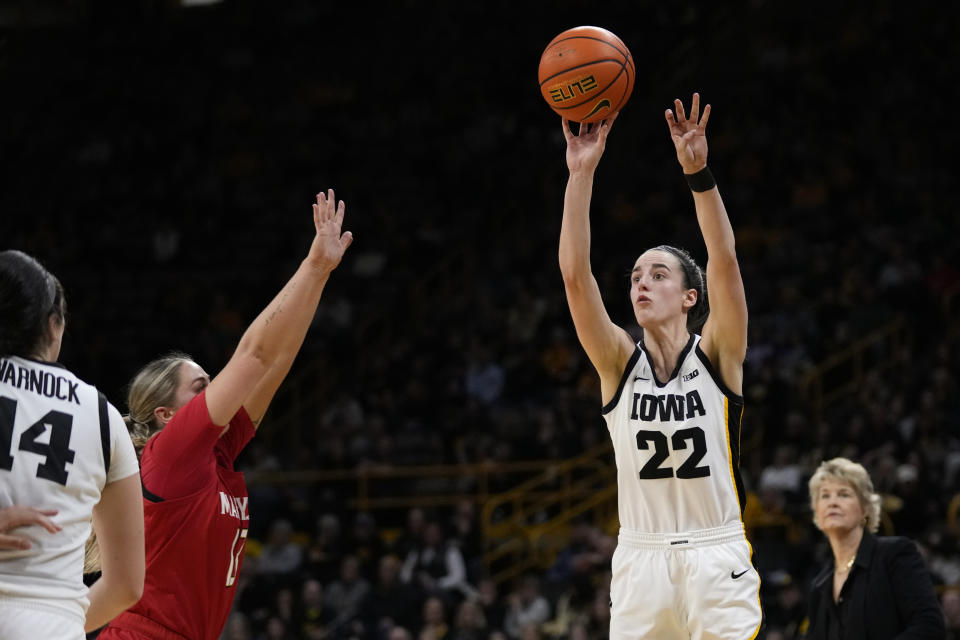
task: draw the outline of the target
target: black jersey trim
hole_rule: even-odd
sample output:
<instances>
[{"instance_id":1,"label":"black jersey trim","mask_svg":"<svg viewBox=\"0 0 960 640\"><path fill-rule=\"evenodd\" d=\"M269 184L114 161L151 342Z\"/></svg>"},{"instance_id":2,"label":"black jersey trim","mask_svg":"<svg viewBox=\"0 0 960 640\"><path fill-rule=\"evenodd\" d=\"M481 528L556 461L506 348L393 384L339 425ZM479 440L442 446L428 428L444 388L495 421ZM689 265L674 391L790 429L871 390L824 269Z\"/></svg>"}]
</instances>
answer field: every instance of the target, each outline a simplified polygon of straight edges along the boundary
<instances>
[{"instance_id":1,"label":"black jersey trim","mask_svg":"<svg viewBox=\"0 0 960 640\"><path fill-rule=\"evenodd\" d=\"M640 349L635 347L634 351L629 359L624 372L619 382L616 392L610 401L602 407L601 414L606 415L615 407L632 372L640 356Z\"/></svg>"},{"instance_id":2,"label":"black jersey trim","mask_svg":"<svg viewBox=\"0 0 960 640\"><path fill-rule=\"evenodd\" d=\"M146 499L151 502L157 503L165 501L164 499L151 492L146 488L141 478L141 485L143 496Z\"/></svg>"},{"instance_id":3,"label":"black jersey trim","mask_svg":"<svg viewBox=\"0 0 960 640\"><path fill-rule=\"evenodd\" d=\"M108 404L106 397L103 393L98 391L98 404L100 428L100 436L104 463L105 473L109 473L111 462L111 446Z\"/></svg>"},{"instance_id":4,"label":"black jersey trim","mask_svg":"<svg viewBox=\"0 0 960 640\"><path fill-rule=\"evenodd\" d=\"M66 367L58 362L45 361L30 357L26 356L15 356L34 363L42 365L50 366L61 369L69 371Z\"/></svg>"},{"instance_id":5,"label":"black jersey trim","mask_svg":"<svg viewBox=\"0 0 960 640\"><path fill-rule=\"evenodd\" d=\"M745 404L742 396L732 392L719 375L706 355L698 343L695 352L698 358L722 393L732 401L741 405Z\"/></svg>"},{"instance_id":6,"label":"black jersey trim","mask_svg":"<svg viewBox=\"0 0 960 640\"><path fill-rule=\"evenodd\" d=\"M740 516L742 521L747 499L745 487L740 470L741 460L741 448L742 418L744 409L743 404L735 404L729 401L725 408L727 421L728 441L731 459L730 463L736 492L740 508Z\"/></svg>"},{"instance_id":7,"label":"black jersey trim","mask_svg":"<svg viewBox=\"0 0 960 640\"><path fill-rule=\"evenodd\" d=\"M695 334L690 334L688 341L678 357L675 367L671 374L665 382L661 382L656 375L656 370L653 364L653 360L646 349L642 339L638 344L646 357L650 367L652 376L656 386L661 388L665 386L671 381L676 378L684 361L688 354L695 340Z\"/></svg>"}]
</instances>

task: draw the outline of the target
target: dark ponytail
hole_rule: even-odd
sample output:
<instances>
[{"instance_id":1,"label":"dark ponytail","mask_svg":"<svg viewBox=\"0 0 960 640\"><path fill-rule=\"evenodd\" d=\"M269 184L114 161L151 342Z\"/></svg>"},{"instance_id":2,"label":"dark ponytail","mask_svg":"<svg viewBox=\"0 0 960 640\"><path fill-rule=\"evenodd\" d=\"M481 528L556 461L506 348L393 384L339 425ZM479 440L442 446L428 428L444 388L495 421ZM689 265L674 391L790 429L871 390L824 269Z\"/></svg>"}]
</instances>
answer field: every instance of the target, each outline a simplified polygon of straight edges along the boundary
<instances>
[{"instance_id":1,"label":"dark ponytail","mask_svg":"<svg viewBox=\"0 0 960 640\"><path fill-rule=\"evenodd\" d=\"M33 357L45 346L50 315L55 313L62 321L65 317L66 309L64 292L59 280L43 267L37 260L22 252L14 250L0 251L0 354Z\"/></svg>"}]
</instances>

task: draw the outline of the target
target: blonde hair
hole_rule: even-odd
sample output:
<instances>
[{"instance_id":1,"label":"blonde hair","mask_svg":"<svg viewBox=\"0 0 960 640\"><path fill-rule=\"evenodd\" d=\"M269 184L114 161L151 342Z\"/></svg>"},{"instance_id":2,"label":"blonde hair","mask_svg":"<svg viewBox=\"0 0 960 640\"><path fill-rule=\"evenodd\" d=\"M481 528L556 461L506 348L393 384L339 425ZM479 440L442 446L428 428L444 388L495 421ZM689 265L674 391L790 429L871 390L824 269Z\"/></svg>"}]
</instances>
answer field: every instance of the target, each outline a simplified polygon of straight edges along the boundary
<instances>
[{"instance_id":1,"label":"blonde hair","mask_svg":"<svg viewBox=\"0 0 960 640\"><path fill-rule=\"evenodd\" d=\"M130 383L127 397L128 415L124 417L139 459L147 442L164 427L155 415L156 408L171 405L179 384L179 373L181 365L186 362L194 362L188 354L173 352L167 355L152 361L140 369Z\"/></svg>"},{"instance_id":2,"label":"blonde hair","mask_svg":"<svg viewBox=\"0 0 960 640\"><path fill-rule=\"evenodd\" d=\"M881 501L880 495L874 491L873 483L866 469L860 464L843 457L837 457L829 460L822 462L809 481L809 489L814 523L819 529L821 524L817 521L816 508L820 487L825 480L829 479L849 484L853 489L866 516L865 528L874 533L878 530L880 521Z\"/></svg>"},{"instance_id":3,"label":"blonde hair","mask_svg":"<svg viewBox=\"0 0 960 640\"><path fill-rule=\"evenodd\" d=\"M178 387L180 366L185 362L194 362L188 354L173 352L147 364L136 373L129 386L127 401L129 413L124 418L139 461L146 443L164 427L158 420L154 412L156 408L171 405ZM95 533L92 531L86 543L84 562L84 573L93 573L100 570L101 560Z\"/></svg>"}]
</instances>

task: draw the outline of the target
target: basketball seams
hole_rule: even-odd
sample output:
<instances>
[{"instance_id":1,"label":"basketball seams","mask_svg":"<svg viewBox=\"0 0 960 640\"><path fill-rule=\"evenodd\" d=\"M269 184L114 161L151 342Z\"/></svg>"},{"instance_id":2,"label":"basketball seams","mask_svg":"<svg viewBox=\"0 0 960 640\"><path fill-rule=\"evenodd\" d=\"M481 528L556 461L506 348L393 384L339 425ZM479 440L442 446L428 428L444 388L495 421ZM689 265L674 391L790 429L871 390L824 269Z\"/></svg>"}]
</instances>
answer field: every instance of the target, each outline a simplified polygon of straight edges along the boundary
<instances>
[{"instance_id":1,"label":"basketball seams","mask_svg":"<svg viewBox=\"0 0 960 640\"><path fill-rule=\"evenodd\" d=\"M614 59L607 58L605 59L591 60L582 64L569 67L544 79L539 86L542 88L544 84L557 77L578 69L591 66L596 64L609 63L613 63L620 66L621 70L625 65L623 61Z\"/></svg>"},{"instance_id":2,"label":"basketball seams","mask_svg":"<svg viewBox=\"0 0 960 640\"><path fill-rule=\"evenodd\" d=\"M625 74L627 77L627 83L625 88L624 93L613 112L618 112L626 102L629 97L633 82L630 77L630 72L625 65L624 70Z\"/></svg>"},{"instance_id":3,"label":"basketball seams","mask_svg":"<svg viewBox=\"0 0 960 640\"><path fill-rule=\"evenodd\" d=\"M619 45L608 40L592 36L580 35L573 35L562 39L553 41L548 45L544 53L548 51L554 46L563 42L580 39L585 40L591 40L609 46L625 57L629 57L629 53L627 50L625 45L618 39ZM621 50L620 45L624 48Z\"/></svg>"}]
</instances>

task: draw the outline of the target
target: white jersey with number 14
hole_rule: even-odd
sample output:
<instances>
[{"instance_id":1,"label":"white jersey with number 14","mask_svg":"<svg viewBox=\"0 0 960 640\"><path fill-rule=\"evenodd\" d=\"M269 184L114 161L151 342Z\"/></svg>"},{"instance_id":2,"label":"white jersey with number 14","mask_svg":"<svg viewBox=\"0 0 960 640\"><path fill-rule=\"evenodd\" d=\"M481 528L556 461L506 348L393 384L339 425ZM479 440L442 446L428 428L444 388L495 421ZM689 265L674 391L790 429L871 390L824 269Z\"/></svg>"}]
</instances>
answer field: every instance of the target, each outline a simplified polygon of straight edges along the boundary
<instances>
[{"instance_id":1,"label":"white jersey with number 14","mask_svg":"<svg viewBox=\"0 0 960 640\"><path fill-rule=\"evenodd\" d=\"M91 530L91 514L106 485L137 473L138 465L134 449L120 414L95 387L85 383L62 366L11 356L0 356L0 507L16 505L59 510L53 519L63 530L53 534L38 526L18 528L14 533L27 537L33 546L28 550L0 550L0 596L37 599L51 606L63 608L82 617L88 605L83 578L84 547Z\"/></svg>"}]
</instances>

